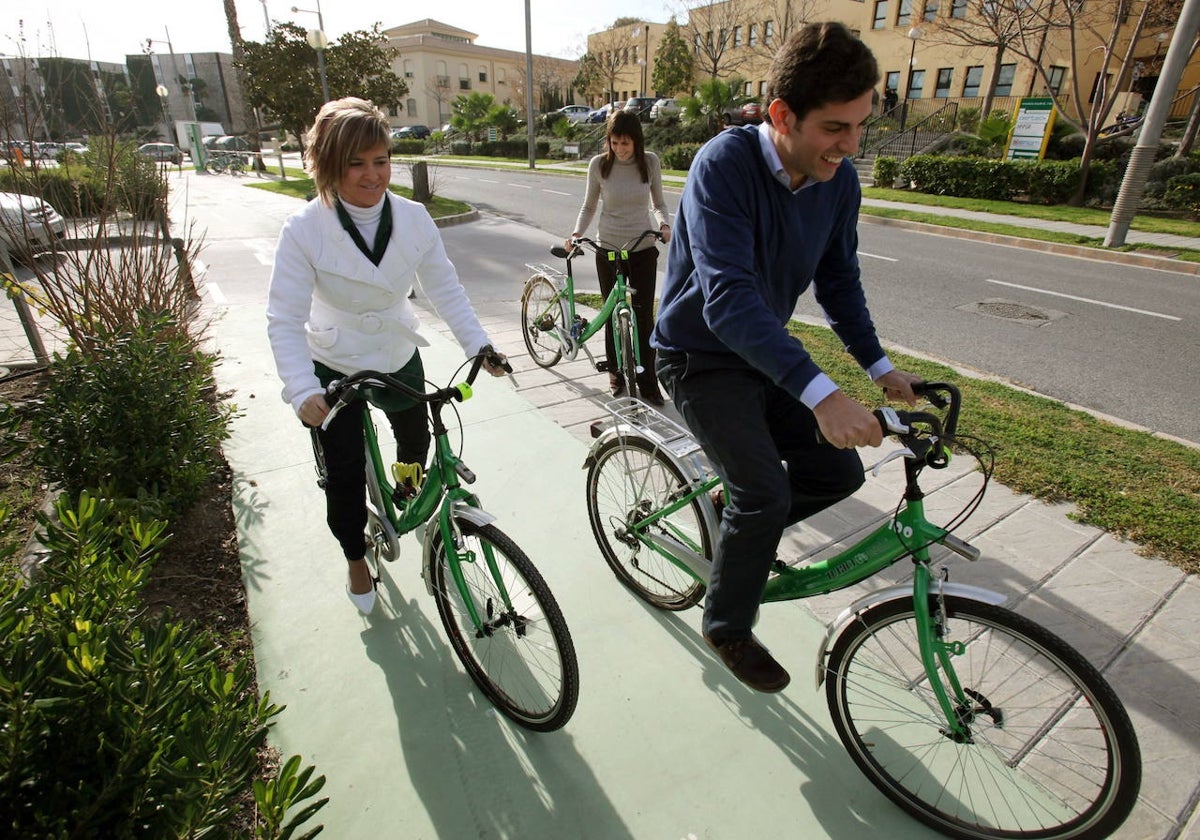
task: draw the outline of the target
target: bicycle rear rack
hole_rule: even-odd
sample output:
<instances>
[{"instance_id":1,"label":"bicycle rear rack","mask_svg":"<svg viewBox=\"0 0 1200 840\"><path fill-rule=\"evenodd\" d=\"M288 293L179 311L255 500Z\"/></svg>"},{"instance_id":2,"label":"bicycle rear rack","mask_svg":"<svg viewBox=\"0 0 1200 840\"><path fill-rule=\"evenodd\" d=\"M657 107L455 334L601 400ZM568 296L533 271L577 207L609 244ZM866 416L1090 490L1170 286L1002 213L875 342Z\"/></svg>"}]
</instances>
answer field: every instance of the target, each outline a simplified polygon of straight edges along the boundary
<instances>
[{"instance_id":1,"label":"bicycle rear rack","mask_svg":"<svg viewBox=\"0 0 1200 840\"><path fill-rule=\"evenodd\" d=\"M604 406L613 419L613 428L620 434L631 428L638 434L675 457L681 459L701 451L701 447L687 429L636 398L625 397L612 400ZM593 428L593 436L598 435L599 431Z\"/></svg>"},{"instance_id":2,"label":"bicycle rear rack","mask_svg":"<svg viewBox=\"0 0 1200 840\"><path fill-rule=\"evenodd\" d=\"M533 275L542 275L555 284L557 288L561 290L565 287L566 278L566 274L561 270L545 264L527 263L526 268L530 270Z\"/></svg>"}]
</instances>

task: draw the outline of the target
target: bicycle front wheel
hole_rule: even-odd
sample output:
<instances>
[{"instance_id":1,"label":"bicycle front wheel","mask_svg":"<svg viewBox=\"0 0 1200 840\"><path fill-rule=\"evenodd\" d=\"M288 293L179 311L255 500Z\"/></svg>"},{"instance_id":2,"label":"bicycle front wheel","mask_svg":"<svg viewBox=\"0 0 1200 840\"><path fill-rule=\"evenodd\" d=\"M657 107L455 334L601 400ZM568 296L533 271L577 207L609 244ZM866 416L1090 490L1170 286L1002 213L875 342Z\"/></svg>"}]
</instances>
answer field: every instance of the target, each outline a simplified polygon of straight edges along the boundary
<instances>
[{"instance_id":1,"label":"bicycle front wheel","mask_svg":"<svg viewBox=\"0 0 1200 840\"><path fill-rule=\"evenodd\" d=\"M521 322L523 338L530 356L539 367L549 368L556 364L562 356L562 345L557 335L563 334L566 328L563 310L558 291L553 283L543 275L534 275L526 284L523 292L521 306Z\"/></svg>"},{"instance_id":2,"label":"bicycle front wheel","mask_svg":"<svg viewBox=\"0 0 1200 840\"><path fill-rule=\"evenodd\" d=\"M919 656L915 616L911 599L881 604L865 611L838 637L828 661L827 700L837 732L856 764L885 795L917 819L950 836L960 838L1101 838L1113 832L1132 811L1140 785L1141 755L1132 725L1121 703L1099 672L1070 646L1044 628L1009 610L959 597L945 597L945 616L935 616L939 641L956 645L951 661L966 699L955 712L970 733L966 739L950 736Z\"/></svg>"},{"instance_id":3,"label":"bicycle front wheel","mask_svg":"<svg viewBox=\"0 0 1200 840\"><path fill-rule=\"evenodd\" d=\"M645 601L661 609L676 611L694 606L704 594L705 585L640 540L634 528L635 523L689 493L691 488L677 467L663 456L650 442L642 438L614 438L596 453L589 468L587 479L587 506L593 534L606 561L619 580ZM697 496L673 514L659 518L646 531L689 549L709 562L712 557L712 540Z\"/></svg>"},{"instance_id":4,"label":"bicycle front wheel","mask_svg":"<svg viewBox=\"0 0 1200 840\"><path fill-rule=\"evenodd\" d=\"M522 550L506 535L492 525L479 526L462 519L457 520L464 544L457 552L464 581L483 627L477 630L452 575L445 545L439 537L435 545L431 577L437 608L450 643L472 679L499 711L523 727L537 731L551 731L561 727L571 718L578 699L579 675L575 649L563 615L547 584ZM503 594L488 564L488 557L493 558L511 607L506 609Z\"/></svg>"},{"instance_id":5,"label":"bicycle front wheel","mask_svg":"<svg viewBox=\"0 0 1200 840\"><path fill-rule=\"evenodd\" d=\"M627 395L632 398L636 398L638 394L638 387L635 355L631 321L632 311L628 309L617 312L617 324L619 347L621 359L620 365L625 384Z\"/></svg>"}]
</instances>

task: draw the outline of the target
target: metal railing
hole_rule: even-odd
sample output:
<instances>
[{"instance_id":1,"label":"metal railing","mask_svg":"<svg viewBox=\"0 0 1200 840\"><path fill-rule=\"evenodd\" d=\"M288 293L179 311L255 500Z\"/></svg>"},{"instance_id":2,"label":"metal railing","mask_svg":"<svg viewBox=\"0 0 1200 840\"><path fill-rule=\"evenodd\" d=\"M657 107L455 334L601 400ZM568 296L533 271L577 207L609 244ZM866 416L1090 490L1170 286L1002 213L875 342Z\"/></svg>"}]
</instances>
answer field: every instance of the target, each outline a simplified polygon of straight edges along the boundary
<instances>
[{"instance_id":1,"label":"metal railing","mask_svg":"<svg viewBox=\"0 0 1200 840\"><path fill-rule=\"evenodd\" d=\"M937 100L914 100L900 104L887 113L871 120L865 128L860 143L859 159L870 155L888 155L902 160L919 152L954 131L958 120L959 103L955 101Z\"/></svg>"}]
</instances>

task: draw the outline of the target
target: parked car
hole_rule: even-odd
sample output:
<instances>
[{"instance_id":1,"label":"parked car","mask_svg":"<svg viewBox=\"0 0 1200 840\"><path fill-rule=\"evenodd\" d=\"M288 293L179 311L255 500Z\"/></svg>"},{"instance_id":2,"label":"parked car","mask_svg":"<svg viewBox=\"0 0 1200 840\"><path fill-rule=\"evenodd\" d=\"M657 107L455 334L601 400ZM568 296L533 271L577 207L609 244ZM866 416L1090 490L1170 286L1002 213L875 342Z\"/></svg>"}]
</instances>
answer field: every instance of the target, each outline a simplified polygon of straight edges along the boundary
<instances>
[{"instance_id":1,"label":"parked car","mask_svg":"<svg viewBox=\"0 0 1200 840\"><path fill-rule=\"evenodd\" d=\"M234 152L247 151L251 148L249 141L243 137L232 135L224 135L216 138L208 147L213 150Z\"/></svg>"},{"instance_id":2,"label":"parked car","mask_svg":"<svg viewBox=\"0 0 1200 840\"><path fill-rule=\"evenodd\" d=\"M37 156L40 160L55 160L63 149L61 144L54 142L42 142L35 144Z\"/></svg>"},{"instance_id":3,"label":"parked car","mask_svg":"<svg viewBox=\"0 0 1200 840\"><path fill-rule=\"evenodd\" d=\"M763 121L761 104L752 100L739 106L727 107L723 113L723 118L726 124L731 126L748 125L756 125Z\"/></svg>"},{"instance_id":4,"label":"parked car","mask_svg":"<svg viewBox=\"0 0 1200 840\"><path fill-rule=\"evenodd\" d=\"M650 120L655 121L662 117L677 116L681 112L681 107L676 99L672 98L659 98L650 109Z\"/></svg>"},{"instance_id":5,"label":"parked car","mask_svg":"<svg viewBox=\"0 0 1200 840\"><path fill-rule=\"evenodd\" d=\"M14 193L0 193L0 247L5 248L14 260L24 263L30 263L37 252L44 250L56 240L62 238L65 232L65 221L53 206L38 197Z\"/></svg>"},{"instance_id":6,"label":"parked car","mask_svg":"<svg viewBox=\"0 0 1200 840\"><path fill-rule=\"evenodd\" d=\"M651 109L657 100L655 97L631 97L625 102L623 107L625 111L637 114L642 121L648 121L650 118L649 114Z\"/></svg>"},{"instance_id":7,"label":"parked car","mask_svg":"<svg viewBox=\"0 0 1200 840\"><path fill-rule=\"evenodd\" d=\"M606 121L609 115L615 111L623 108L624 102L612 102L604 105L590 112L586 120L587 123L602 123Z\"/></svg>"},{"instance_id":8,"label":"parked car","mask_svg":"<svg viewBox=\"0 0 1200 840\"><path fill-rule=\"evenodd\" d=\"M587 105L576 105L572 104L563 107L557 110L557 112L563 114L570 123L580 123L586 121L588 116L592 111Z\"/></svg>"},{"instance_id":9,"label":"parked car","mask_svg":"<svg viewBox=\"0 0 1200 840\"><path fill-rule=\"evenodd\" d=\"M413 125L400 127L392 132L392 136L393 140L402 139L428 139L431 135L431 129L425 125Z\"/></svg>"},{"instance_id":10,"label":"parked car","mask_svg":"<svg viewBox=\"0 0 1200 840\"><path fill-rule=\"evenodd\" d=\"M69 151L78 154L84 154L88 151L88 147L82 143L74 142L65 142L63 145L65 151Z\"/></svg>"},{"instance_id":11,"label":"parked car","mask_svg":"<svg viewBox=\"0 0 1200 840\"><path fill-rule=\"evenodd\" d=\"M177 166L182 164L183 153L178 147L170 143L147 143L138 147L137 152L157 162L163 163L168 162Z\"/></svg>"}]
</instances>

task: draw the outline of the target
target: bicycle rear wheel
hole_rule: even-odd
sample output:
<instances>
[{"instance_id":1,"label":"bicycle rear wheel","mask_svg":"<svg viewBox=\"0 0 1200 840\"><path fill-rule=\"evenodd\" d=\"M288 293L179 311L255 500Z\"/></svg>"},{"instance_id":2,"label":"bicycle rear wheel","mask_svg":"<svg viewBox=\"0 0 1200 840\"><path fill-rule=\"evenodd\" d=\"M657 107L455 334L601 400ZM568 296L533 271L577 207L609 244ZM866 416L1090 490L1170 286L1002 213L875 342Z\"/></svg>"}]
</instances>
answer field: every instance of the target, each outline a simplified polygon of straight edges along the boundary
<instances>
[{"instance_id":1,"label":"bicycle rear wheel","mask_svg":"<svg viewBox=\"0 0 1200 840\"><path fill-rule=\"evenodd\" d=\"M557 288L544 275L535 275L528 280L523 291L521 306L521 317L522 335L529 354L537 366L548 368L556 364L562 356L562 345L555 332L565 334L565 317Z\"/></svg>"},{"instance_id":2,"label":"bicycle rear wheel","mask_svg":"<svg viewBox=\"0 0 1200 840\"><path fill-rule=\"evenodd\" d=\"M619 347L621 360L620 362L621 372L624 379L627 395L632 398L636 398L638 394L637 374L631 323L632 311L624 308L617 313L617 326Z\"/></svg>"},{"instance_id":3,"label":"bicycle rear wheel","mask_svg":"<svg viewBox=\"0 0 1200 840\"><path fill-rule=\"evenodd\" d=\"M439 536L435 545L431 581L438 610L450 643L472 679L500 712L527 729L550 732L563 726L571 718L578 699L579 673L573 642L559 606L542 577L525 554L509 537L492 525L479 526L460 518L456 522L463 536L461 571L480 619L485 623L483 630L476 629L452 575L444 543ZM506 610L500 589L486 561L486 553L493 557L513 608Z\"/></svg>"},{"instance_id":4,"label":"bicycle rear wheel","mask_svg":"<svg viewBox=\"0 0 1200 840\"><path fill-rule=\"evenodd\" d=\"M956 711L971 737L961 744L945 733L945 723L920 660L912 600L889 602L865 610L837 639L828 661L827 700L837 732L856 764L885 795L917 819L950 836L961 838L1098 838L1108 836L1125 820L1135 803L1141 780L1140 752L1132 725L1121 703L1097 670L1061 639L1026 618L999 607L958 597L945 597L945 617L937 620L940 641L962 643L951 661L969 701Z\"/></svg>"},{"instance_id":5,"label":"bicycle rear wheel","mask_svg":"<svg viewBox=\"0 0 1200 840\"><path fill-rule=\"evenodd\" d=\"M606 561L619 580L645 601L661 609L676 611L694 606L703 596L706 585L640 541L631 528L631 524L687 494L691 488L676 466L660 454L650 442L641 438L614 438L597 452L591 462L587 478L587 506L593 534ZM652 533L688 546L699 555L711 561L713 546L698 497L674 513L658 520L648 528Z\"/></svg>"}]
</instances>

